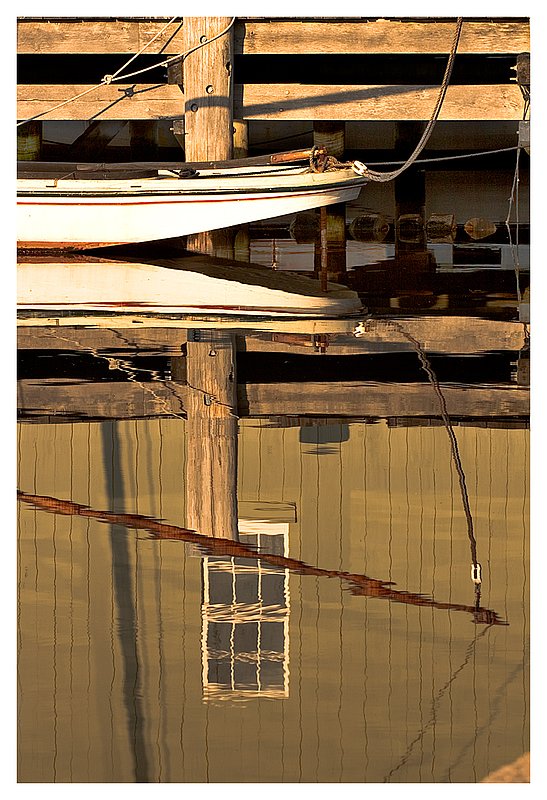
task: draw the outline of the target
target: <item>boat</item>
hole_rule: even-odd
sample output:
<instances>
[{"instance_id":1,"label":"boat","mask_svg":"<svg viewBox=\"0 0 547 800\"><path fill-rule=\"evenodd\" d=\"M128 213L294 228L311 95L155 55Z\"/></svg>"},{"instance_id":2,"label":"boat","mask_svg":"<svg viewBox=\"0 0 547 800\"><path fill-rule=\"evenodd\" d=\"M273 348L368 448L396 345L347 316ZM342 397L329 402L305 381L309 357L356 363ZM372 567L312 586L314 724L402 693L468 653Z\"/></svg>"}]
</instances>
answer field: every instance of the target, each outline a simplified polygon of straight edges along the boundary
<instances>
[{"instance_id":1,"label":"boat","mask_svg":"<svg viewBox=\"0 0 547 800\"><path fill-rule=\"evenodd\" d=\"M188 252L183 255L147 260L124 260L81 253L61 253L57 259L45 254L18 254L17 271L17 306L19 318L64 315L71 318L84 315L90 319L95 315L115 315L117 320L136 314L143 318L167 320L190 314L211 314L223 316L334 318L362 312L363 308L357 293L340 284L328 283L324 291L319 280L300 273L272 270L266 267Z\"/></svg>"},{"instance_id":2,"label":"boat","mask_svg":"<svg viewBox=\"0 0 547 800\"><path fill-rule=\"evenodd\" d=\"M65 162L19 162L17 182L17 243L19 249L51 249L76 250L170 239L270 218L355 199L366 182L366 169L359 161L330 167L336 160L326 156L324 149L314 149L225 162L167 163L82 164Z\"/></svg>"}]
</instances>

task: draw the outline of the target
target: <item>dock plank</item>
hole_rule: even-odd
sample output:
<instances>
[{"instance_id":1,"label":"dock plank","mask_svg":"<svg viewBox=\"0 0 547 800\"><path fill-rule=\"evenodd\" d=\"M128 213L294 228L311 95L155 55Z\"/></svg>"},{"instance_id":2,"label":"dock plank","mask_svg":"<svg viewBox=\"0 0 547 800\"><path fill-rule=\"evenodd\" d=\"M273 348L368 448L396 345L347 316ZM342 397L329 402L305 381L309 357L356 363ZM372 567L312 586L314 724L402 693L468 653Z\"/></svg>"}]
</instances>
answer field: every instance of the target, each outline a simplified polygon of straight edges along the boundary
<instances>
[{"instance_id":1,"label":"dock plank","mask_svg":"<svg viewBox=\"0 0 547 800\"><path fill-rule=\"evenodd\" d=\"M391 54L430 54L449 53L452 42L456 21L431 17L423 19L400 19L318 20L297 19L293 20L259 19L240 20L235 29L235 43L236 53L251 54ZM485 20L464 21L457 53L476 54L509 54L530 51L530 26L527 20Z\"/></svg>"},{"instance_id":2,"label":"dock plank","mask_svg":"<svg viewBox=\"0 0 547 800\"><path fill-rule=\"evenodd\" d=\"M145 47L148 54L175 55L183 51L183 24L180 18L168 26L165 31L152 42L154 38L168 22L170 18L138 19L72 19L68 20L27 18L17 20L17 52L21 54L64 54L68 53L89 54L133 54Z\"/></svg>"},{"instance_id":3,"label":"dock plank","mask_svg":"<svg viewBox=\"0 0 547 800\"><path fill-rule=\"evenodd\" d=\"M439 91L437 86L370 85L236 84L233 116L243 120L324 120L367 121L428 120L435 106ZM25 119L41 113L44 119L68 120L89 119L144 119L181 118L184 113L184 97L178 85L158 84L128 85L114 84L100 86L66 105L46 113L54 106L91 88L87 85L55 85L21 84L17 88L18 118ZM523 99L518 85L499 84L486 86L449 86L439 120L521 120L523 111Z\"/></svg>"},{"instance_id":4,"label":"dock plank","mask_svg":"<svg viewBox=\"0 0 547 800\"><path fill-rule=\"evenodd\" d=\"M167 84L132 84L113 83L99 86L90 91L91 85L59 85L19 84L17 88L17 114L19 119L26 119L38 114L43 115L42 119L58 120L121 119L127 120L140 119L181 118L184 114L184 98L179 86ZM55 110L49 110L58 104L87 92L86 94Z\"/></svg>"},{"instance_id":5,"label":"dock plank","mask_svg":"<svg viewBox=\"0 0 547 800\"><path fill-rule=\"evenodd\" d=\"M428 383L386 383L345 381L336 383L328 382L254 384L238 384L238 416L245 417L296 416L375 417L379 418L400 417L428 418L440 416L438 397ZM18 407L23 418L54 418L61 423L63 415L71 418L102 419L142 418L183 414L188 407L187 388L184 384L166 381L149 384L125 382L102 383L49 379L21 379L18 383ZM529 413L529 388L516 385L499 385L467 386L441 385L448 413L458 417L499 418L526 417Z\"/></svg>"},{"instance_id":6,"label":"dock plank","mask_svg":"<svg viewBox=\"0 0 547 800\"><path fill-rule=\"evenodd\" d=\"M305 19L282 20L273 18L241 18L235 23L235 50L236 54L395 54L435 54L449 52L456 20L434 17L415 19ZM183 20L179 19L169 25L165 32L150 44L152 40L168 22L170 18L138 19L89 19L81 18L44 20L29 17L19 19L17 25L17 52L21 54L63 53L97 54L133 54L146 46L146 53L170 56L183 52ZM530 50L530 25L527 19L503 20L486 19L465 21L458 49L458 53L477 54L504 54L526 52Z\"/></svg>"},{"instance_id":7,"label":"dock plank","mask_svg":"<svg viewBox=\"0 0 547 800\"><path fill-rule=\"evenodd\" d=\"M439 86L397 85L329 85L273 84L248 84L236 87L235 102L235 115L239 118L249 120L305 120L386 121L409 120L423 121L430 118L438 98ZM454 85L449 87L439 116L439 120L521 120L523 113L523 99L518 85L497 84L493 85Z\"/></svg>"}]
</instances>

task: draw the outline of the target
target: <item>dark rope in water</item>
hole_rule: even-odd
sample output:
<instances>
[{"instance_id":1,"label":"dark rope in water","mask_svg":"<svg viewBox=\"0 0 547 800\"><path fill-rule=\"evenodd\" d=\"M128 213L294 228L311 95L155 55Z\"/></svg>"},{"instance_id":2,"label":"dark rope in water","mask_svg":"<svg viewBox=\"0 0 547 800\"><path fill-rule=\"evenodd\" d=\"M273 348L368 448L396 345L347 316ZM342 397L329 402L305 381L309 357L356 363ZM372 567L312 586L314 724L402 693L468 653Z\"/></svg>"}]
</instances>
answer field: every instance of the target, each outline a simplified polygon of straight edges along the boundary
<instances>
[{"instance_id":1,"label":"dark rope in water","mask_svg":"<svg viewBox=\"0 0 547 800\"><path fill-rule=\"evenodd\" d=\"M450 441L451 453L458 475L463 506L467 522L467 528L470 545L473 568L478 568L476 540L474 533L474 528L467 490L465 475L462 465L456 437L450 419L446 406L446 402L439 385L438 380L426 356L420 343L398 323L393 323L402 334L415 348L422 367L427 375L439 401L441 416Z\"/></svg>"}]
</instances>

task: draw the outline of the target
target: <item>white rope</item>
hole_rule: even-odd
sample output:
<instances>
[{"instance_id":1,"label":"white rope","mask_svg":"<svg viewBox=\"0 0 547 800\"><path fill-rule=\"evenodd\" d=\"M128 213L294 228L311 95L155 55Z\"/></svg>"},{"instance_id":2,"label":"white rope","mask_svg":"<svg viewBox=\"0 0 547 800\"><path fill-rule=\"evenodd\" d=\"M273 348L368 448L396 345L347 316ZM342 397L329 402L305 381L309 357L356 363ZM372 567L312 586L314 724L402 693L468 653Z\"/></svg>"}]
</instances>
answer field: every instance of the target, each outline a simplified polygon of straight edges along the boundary
<instances>
[{"instance_id":1,"label":"white rope","mask_svg":"<svg viewBox=\"0 0 547 800\"><path fill-rule=\"evenodd\" d=\"M177 18L175 15L163 28L162 27L154 37L135 54L121 67L111 76L107 76L112 80L108 82L110 82L116 78L127 66L147 49L156 39L160 37L163 33ZM104 76L102 81L105 81L106 76Z\"/></svg>"},{"instance_id":2,"label":"white rope","mask_svg":"<svg viewBox=\"0 0 547 800\"><path fill-rule=\"evenodd\" d=\"M112 75L105 75L101 82L70 98L46 110L17 123L17 127L46 115L84 96L102 86L127 79L151 70L156 68L168 66L171 62L186 58L189 55L202 47L209 44L226 34L234 24L236 17L232 17L230 22L226 28L212 38L200 43L186 51L154 65L149 66L135 72L123 75L118 74L126 67L157 39L177 18L173 17L139 52L134 55L120 68Z\"/></svg>"}]
</instances>

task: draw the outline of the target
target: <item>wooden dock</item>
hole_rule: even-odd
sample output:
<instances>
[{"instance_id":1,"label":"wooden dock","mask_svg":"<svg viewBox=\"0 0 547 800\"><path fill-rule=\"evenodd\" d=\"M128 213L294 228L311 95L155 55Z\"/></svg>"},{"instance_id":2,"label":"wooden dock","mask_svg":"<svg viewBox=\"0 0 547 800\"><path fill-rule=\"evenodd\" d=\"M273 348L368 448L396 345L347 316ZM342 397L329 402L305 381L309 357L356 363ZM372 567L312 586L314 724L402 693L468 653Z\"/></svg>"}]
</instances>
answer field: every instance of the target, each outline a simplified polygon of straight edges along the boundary
<instances>
[{"instance_id":1,"label":"wooden dock","mask_svg":"<svg viewBox=\"0 0 547 800\"><path fill-rule=\"evenodd\" d=\"M411 18L261 18L237 18L227 38L232 64L231 98L234 118L242 121L258 120L399 121L428 119L436 99L438 80L422 80L438 76L438 56L449 53L456 21L445 17ZM96 56L112 56L112 66L145 48L146 57L157 56L156 62L174 57L200 42L199 35L217 34L231 18L179 18L170 24L168 18L51 18L21 17L17 27L17 52L35 66L36 74L43 74L40 68L52 56L68 59L76 67L64 73L64 81L18 83L18 119L46 113L51 107L89 89L90 82L79 77ZM502 58L516 65L517 55L530 50L529 19L516 17L509 19L476 18L465 20L458 52L461 57L460 76L449 89L441 120L518 120L522 118L522 95L517 82L508 75L504 81L496 71ZM184 61L184 91L176 81L176 62L169 66L170 75L161 82L150 81L144 72L137 90L134 79L108 83L47 115L42 119L68 120L180 120L193 103L218 95L216 85L204 84L200 100L188 93L192 67L207 57L208 48L203 48ZM403 80L393 84L369 79L375 62L379 67L394 56L405 66L420 57L422 82ZM367 58L367 74L352 71L353 82L348 84L341 59ZM247 64L255 66L257 58L264 59L260 80L238 80L239 73L249 74ZM308 81L278 79L295 65L307 72ZM322 68L308 74L314 58L321 57ZM192 43L187 36L190 28L197 37ZM97 83L104 77L98 69ZM311 62L306 68L303 59Z\"/></svg>"},{"instance_id":2,"label":"wooden dock","mask_svg":"<svg viewBox=\"0 0 547 800\"><path fill-rule=\"evenodd\" d=\"M432 17L379 19L366 17L326 18L225 17L145 18L63 18L19 17L17 27L18 78L17 113L19 121L39 116L39 121L86 121L89 126L77 143L81 149L94 144L98 150L121 129L110 121L127 122L133 142L149 137L153 124L167 121L186 151L187 160L197 159L206 150L233 150L232 125L235 119L236 148L256 146L256 135L274 140L283 122L358 123L363 127L362 142L377 142L373 124L408 122L430 119L454 34L456 18ZM515 77L518 56L530 50L529 18L465 18L454 70L439 122L515 121L523 119L523 93ZM183 59L176 58L206 40L210 41ZM220 132L222 141L214 143L204 133ZM228 33L213 42L213 38L232 23ZM165 65L146 72L139 71L157 64Z\"/></svg>"}]
</instances>

